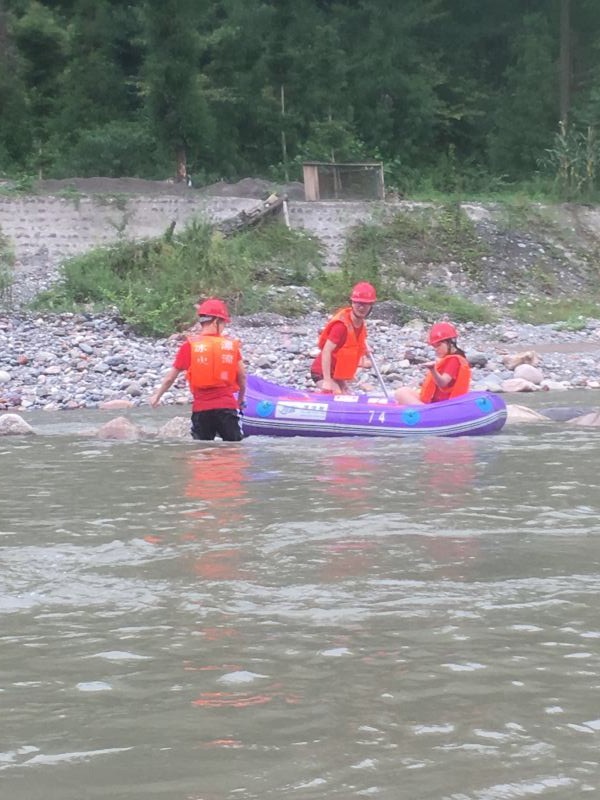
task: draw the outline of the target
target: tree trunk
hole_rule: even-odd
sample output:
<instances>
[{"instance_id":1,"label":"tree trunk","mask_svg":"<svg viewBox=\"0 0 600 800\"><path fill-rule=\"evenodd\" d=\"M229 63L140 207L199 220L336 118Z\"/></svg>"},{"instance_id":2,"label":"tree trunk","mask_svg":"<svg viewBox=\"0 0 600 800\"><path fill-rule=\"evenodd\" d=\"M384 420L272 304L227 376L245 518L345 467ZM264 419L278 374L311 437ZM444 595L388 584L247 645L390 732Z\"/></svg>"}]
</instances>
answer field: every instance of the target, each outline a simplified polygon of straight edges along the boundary
<instances>
[{"instance_id":1,"label":"tree trunk","mask_svg":"<svg viewBox=\"0 0 600 800\"><path fill-rule=\"evenodd\" d=\"M177 169L176 178L177 182L187 182L187 164L186 149L184 145L182 145L177 148L176 154L177 164Z\"/></svg>"},{"instance_id":2,"label":"tree trunk","mask_svg":"<svg viewBox=\"0 0 600 800\"><path fill-rule=\"evenodd\" d=\"M570 0L561 0L560 19L560 119L563 123L567 124L571 103L571 36L570 13Z\"/></svg>"}]
</instances>

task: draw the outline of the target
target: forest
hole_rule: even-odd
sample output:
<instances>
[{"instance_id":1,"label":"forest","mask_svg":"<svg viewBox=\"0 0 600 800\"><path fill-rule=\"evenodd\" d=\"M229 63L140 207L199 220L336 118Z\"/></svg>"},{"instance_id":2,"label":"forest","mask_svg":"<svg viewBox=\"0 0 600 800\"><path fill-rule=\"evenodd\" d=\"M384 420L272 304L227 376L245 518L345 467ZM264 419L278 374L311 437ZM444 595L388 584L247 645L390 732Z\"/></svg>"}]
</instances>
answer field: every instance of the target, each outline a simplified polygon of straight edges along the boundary
<instances>
[{"instance_id":1,"label":"forest","mask_svg":"<svg viewBox=\"0 0 600 800\"><path fill-rule=\"evenodd\" d=\"M495 193L515 186L572 200L595 200L600 193L600 2L596 0L136 0L0 0L0 177L128 176L155 179L192 177L195 185L253 175L281 182L300 179L304 160L383 161L387 184L403 195L420 192Z\"/></svg>"}]
</instances>

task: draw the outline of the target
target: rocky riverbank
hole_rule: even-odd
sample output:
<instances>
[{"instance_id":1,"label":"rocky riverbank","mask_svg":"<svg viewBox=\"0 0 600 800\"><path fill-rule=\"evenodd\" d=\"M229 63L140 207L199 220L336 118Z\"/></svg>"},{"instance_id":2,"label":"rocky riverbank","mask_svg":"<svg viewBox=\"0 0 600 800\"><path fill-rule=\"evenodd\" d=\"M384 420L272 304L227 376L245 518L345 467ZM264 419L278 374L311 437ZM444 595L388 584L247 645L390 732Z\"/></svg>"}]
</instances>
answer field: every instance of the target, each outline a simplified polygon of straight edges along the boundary
<instances>
[{"instance_id":1,"label":"rocky riverbank","mask_svg":"<svg viewBox=\"0 0 600 800\"><path fill-rule=\"evenodd\" d=\"M122 408L144 405L170 365L182 337L178 334L161 341L135 336L116 317L75 314L44 316L21 313L0 316L0 409L31 410L35 409ZM460 326L460 341L473 366L474 388L500 392L590 390L590 407L600 402L600 363L600 320L590 320L584 330L576 332L561 330L555 325L532 326L507 320L496 325L477 325L470 323ZM312 386L309 373L318 331L325 321L325 314L314 314L294 320L267 314L235 319L228 332L240 338L248 371L278 383L303 388ZM386 387L419 383L423 375L422 362L431 358L431 350L425 343L426 323L417 319L401 327L377 316L377 310L369 322L369 339ZM188 404L189 396L183 377L164 398L165 403ZM362 371L358 383L381 391L375 371Z\"/></svg>"},{"instance_id":2,"label":"rocky riverbank","mask_svg":"<svg viewBox=\"0 0 600 800\"><path fill-rule=\"evenodd\" d=\"M39 186L37 195L0 198L0 228L15 251L15 281L9 302L0 303L0 409L49 410L108 407L125 408L144 404L169 367L182 336L157 341L134 335L117 317L82 314L38 315L23 311L28 300L55 280L62 260L124 236L136 239L159 235L173 221L182 226L199 213L215 221L253 204L265 186L256 182L213 186L199 193L161 185L152 186L90 178L78 183ZM567 206L529 209L516 215L501 207L462 204L472 238L471 263L460 247L457 261L451 246L443 237L433 246L409 239L394 255L415 285L441 287L510 315L511 303L527 297L585 297L595 292L597 244L600 239L600 209ZM581 331L566 331L559 325L530 326L505 317L495 325L459 324L460 342L473 365L474 388L500 392L589 390L591 407L600 400L600 320L589 319ZM318 334L327 316L307 287L298 287L303 305L319 311L295 320L268 314L234 319L229 332L240 338L248 371L279 383L302 388L312 387L309 372ZM378 302L369 321L369 340L387 388L418 384L423 376L422 363L433 355L425 343L427 322ZM334 266L352 225L377 217L372 203L305 203L298 199L289 207L292 226L309 232L323 242L328 266ZM187 404L190 398L183 377L163 402ZM358 383L381 391L376 373L363 371ZM385 214L411 210L413 203L385 204ZM290 197L302 197L299 187L286 187Z\"/></svg>"}]
</instances>

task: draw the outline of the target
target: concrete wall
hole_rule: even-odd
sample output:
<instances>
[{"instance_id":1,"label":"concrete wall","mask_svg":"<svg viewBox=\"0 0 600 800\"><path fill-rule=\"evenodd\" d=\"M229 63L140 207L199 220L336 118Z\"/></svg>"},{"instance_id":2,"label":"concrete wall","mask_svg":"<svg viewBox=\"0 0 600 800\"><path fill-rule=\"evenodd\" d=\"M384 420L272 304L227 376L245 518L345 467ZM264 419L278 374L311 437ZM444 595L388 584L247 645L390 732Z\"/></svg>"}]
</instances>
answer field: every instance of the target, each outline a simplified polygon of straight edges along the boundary
<instances>
[{"instance_id":1,"label":"concrete wall","mask_svg":"<svg viewBox=\"0 0 600 800\"><path fill-rule=\"evenodd\" d=\"M207 196L143 196L115 197L78 195L72 198L49 195L16 197L0 196L0 231L12 241L17 261L17 270L25 272L46 272L48 277L64 259L95 247L118 241L119 235L130 240L161 235L174 220L181 229L195 217L218 221L254 207L259 203L256 199ZM348 229L359 222L371 219L380 207L376 204L357 202L321 202L315 203L291 201L289 206L291 227L303 229L320 239L324 246L327 266L336 267Z\"/></svg>"}]
</instances>

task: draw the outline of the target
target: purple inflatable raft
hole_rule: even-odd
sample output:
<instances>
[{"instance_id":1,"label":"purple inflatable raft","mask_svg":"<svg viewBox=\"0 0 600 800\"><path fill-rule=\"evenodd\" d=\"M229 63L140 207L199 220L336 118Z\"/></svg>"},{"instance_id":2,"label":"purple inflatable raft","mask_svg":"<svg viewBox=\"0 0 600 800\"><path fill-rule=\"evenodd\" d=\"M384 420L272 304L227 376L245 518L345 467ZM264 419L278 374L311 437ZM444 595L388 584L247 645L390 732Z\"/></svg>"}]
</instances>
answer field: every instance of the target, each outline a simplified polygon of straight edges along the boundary
<instances>
[{"instance_id":1,"label":"purple inflatable raft","mask_svg":"<svg viewBox=\"0 0 600 800\"><path fill-rule=\"evenodd\" d=\"M455 436L491 434L502 429L507 415L505 403L499 396L485 392L472 392L452 400L424 405L398 405L384 398L370 395L331 395L298 390L272 383L255 376L249 376L246 396L247 406L244 413L243 426L245 435L333 437L338 436L365 436L400 437L420 435Z\"/></svg>"}]
</instances>

